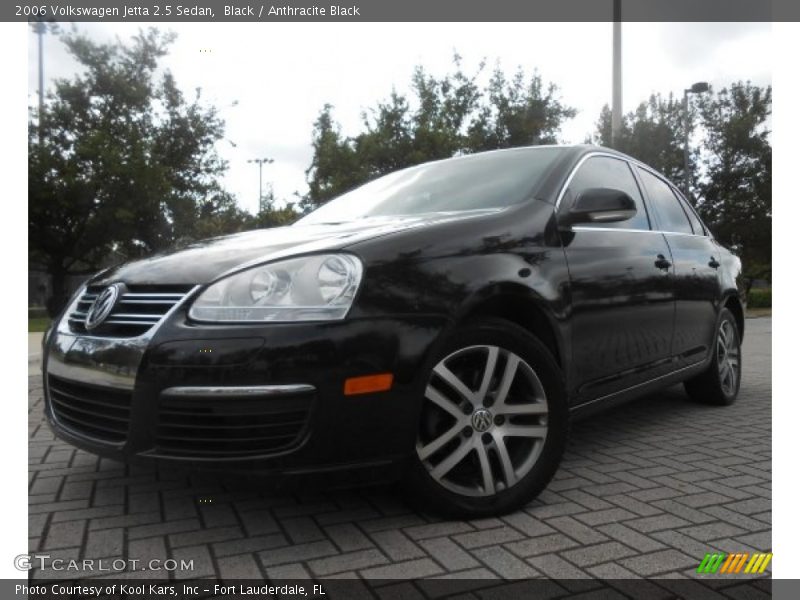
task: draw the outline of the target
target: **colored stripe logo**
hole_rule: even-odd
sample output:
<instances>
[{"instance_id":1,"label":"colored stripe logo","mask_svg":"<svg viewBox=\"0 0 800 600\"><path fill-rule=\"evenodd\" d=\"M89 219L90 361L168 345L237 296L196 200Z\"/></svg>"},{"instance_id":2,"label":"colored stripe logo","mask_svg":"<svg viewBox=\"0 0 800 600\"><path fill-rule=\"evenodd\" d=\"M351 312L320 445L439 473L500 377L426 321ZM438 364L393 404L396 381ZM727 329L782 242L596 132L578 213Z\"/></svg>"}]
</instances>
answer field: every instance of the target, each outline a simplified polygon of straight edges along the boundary
<instances>
[{"instance_id":1,"label":"colored stripe logo","mask_svg":"<svg viewBox=\"0 0 800 600\"><path fill-rule=\"evenodd\" d=\"M723 574L760 574L764 573L773 556L772 553L751 553L706 553L704 558L701 562L697 569L697 573L710 574L714 574L718 573Z\"/></svg>"}]
</instances>

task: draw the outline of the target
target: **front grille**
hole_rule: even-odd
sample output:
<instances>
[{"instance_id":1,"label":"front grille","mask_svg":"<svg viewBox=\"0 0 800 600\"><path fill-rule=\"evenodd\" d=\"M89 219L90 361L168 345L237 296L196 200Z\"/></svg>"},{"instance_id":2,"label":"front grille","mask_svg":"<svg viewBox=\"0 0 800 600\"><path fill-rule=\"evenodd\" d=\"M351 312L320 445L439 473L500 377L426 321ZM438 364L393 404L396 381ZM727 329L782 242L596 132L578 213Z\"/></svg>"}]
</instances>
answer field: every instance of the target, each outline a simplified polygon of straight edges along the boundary
<instances>
[{"instance_id":1,"label":"front grille","mask_svg":"<svg viewBox=\"0 0 800 600\"><path fill-rule=\"evenodd\" d=\"M157 434L157 449L161 455L206 458L232 458L276 453L290 448L299 442L305 430L314 397L313 391L287 396L264 398L237 398L177 397L161 394Z\"/></svg>"},{"instance_id":2,"label":"front grille","mask_svg":"<svg viewBox=\"0 0 800 600\"><path fill-rule=\"evenodd\" d=\"M120 298L105 321L89 333L106 337L135 337L145 333L162 319L164 315L185 297L191 286L131 286ZM89 286L81 297L75 309L68 317L69 329L76 333L86 333L85 320L90 307L104 286Z\"/></svg>"},{"instance_id":3,"label":"front grille","mask_svg":"<svg viewBox=\"0 0 800 600\"><path fill-rule=\"evenodd\" d=\"M130 417L131 393L110 388L88 385L48 375L49 396L52 410L59 423L81 435L112 443L120 443L126 441Z\"/></svg>"}]
</instances>

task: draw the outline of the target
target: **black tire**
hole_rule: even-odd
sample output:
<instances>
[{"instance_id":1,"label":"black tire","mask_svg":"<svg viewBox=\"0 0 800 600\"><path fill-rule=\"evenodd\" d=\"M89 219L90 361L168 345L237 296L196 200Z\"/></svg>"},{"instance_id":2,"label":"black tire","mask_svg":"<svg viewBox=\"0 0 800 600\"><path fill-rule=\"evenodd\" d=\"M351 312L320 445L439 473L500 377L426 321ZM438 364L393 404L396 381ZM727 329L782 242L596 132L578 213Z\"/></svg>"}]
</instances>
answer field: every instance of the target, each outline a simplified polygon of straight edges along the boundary
<instances>
[{"instance_id":1,"label":"black tire","mask_svg":"<svg viewBox=\"0 0 800 600\"><path fill-rule=\"evenodd\" d=\"M734 316L727 308L722 309L715 334L713 355L707 370L684 383L686 392L693 401L709 405L720 406L726 406L732 404L736 399L740 388L742 367L741 336ZM722 355L730 356L731 349L735 349L736 367L730 380L727 375L723 376L720 361ZM722 348L721 337L723 330L729 331L728 335L733 336L730 347Z\"/></svg>"},{"instance_id":2,"label":"black tire","mask_svg":"<svg viewBox=\"0 0 800 600\"><path fill-rule=\"evenodd\" d=\"M496 368L497 378L492 377L484 401L473 403L463 402L464 419L472 425L483 404L490 410L495 398L504 397L513 401L508 403L500 399L490 420L490 431L481 433L483 425L471 432L463 431L452 440L453 444L487 444L485 448L473 448L452 470L464 467L468 474L470 467L480 470L474 477L494 483L481 486L485 495L471 496L453 491L435 479L430 471L435 469L420 456L424 428L430 423L424 403L418 427L418 441L410 467L403 483L411 501L422 508L454 518L475 518L508 513L532 501L548 484L558 468L567 440L569 419L561 371L547 347L523 328L501 319L485 318L468 323L451 334L427 366L428 382L436 387L444 384L433 371L441 362L463 352L477 352L476 348L484 348L488 356L492 348L497 348ZM504 437L522 421L522 427L545 425L544 439L533 440L518 434ZM511 379L512 387L503 394L502 390L508 364L521 358ZM537 416L532 413L519 416L513 413L521 406L529 406L531 410L542 411L546 401L546 414ZM502 444L504 457L512 457L510 479L499 449ZM487 477L481 465L492 464L498 477ZM445 419L452 418L452 431L460 427L459 417L442 412ZM528 384L535 380L542 384L535 388L538 392L527 395ZM522 462L525 470L520 466L518 480L513 460ZM452 387L448 395L458 398L459 394ZM475 390L483 386L477 383L468 389ZM438 411L438 406L429 406L428 411ZM440 452L449 451L446 445Z\"/></svg>"}]
</instances>

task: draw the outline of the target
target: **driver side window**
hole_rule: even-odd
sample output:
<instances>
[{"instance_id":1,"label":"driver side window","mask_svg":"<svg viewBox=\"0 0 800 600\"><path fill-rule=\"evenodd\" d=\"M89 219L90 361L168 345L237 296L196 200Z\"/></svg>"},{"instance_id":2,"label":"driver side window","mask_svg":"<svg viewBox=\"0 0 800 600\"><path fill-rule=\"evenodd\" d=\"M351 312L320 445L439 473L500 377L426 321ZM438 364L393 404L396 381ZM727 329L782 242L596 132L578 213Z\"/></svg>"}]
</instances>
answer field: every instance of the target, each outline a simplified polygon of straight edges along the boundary
<instances>
[{"instance_id":1,"label":"driver side window","mask_svg":"<svg viewBox=\"0 0 800 600\"><path fill-rule=\"evenodd\" d=\"M587 159L579 168L570 182L564 197L564 204L570 208L582 191L591 188L611 188L626 192L635 202L637 211L633 217L625 221L593 224L582 224L581 227L592 227L649 230L650 226L647 213L641 193L631 170L626 161L614 158L601 156L595 156Z\"/></svg>"}]
</instances>

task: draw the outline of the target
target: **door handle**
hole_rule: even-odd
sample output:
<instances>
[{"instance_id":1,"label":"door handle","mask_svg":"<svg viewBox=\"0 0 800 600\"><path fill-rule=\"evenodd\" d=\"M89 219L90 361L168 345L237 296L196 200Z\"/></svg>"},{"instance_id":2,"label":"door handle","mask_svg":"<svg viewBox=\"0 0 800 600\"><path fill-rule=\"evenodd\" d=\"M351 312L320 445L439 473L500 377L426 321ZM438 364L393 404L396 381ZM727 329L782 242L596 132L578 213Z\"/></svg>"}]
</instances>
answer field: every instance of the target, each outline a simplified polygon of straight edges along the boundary
<instances>
[{"instance_id":1,"label":"door handle","mask_svg":"<svg viewBox=\"0 0 800 600\"><path fill-rule=\"evenodd\" d=\"M716 269L720 267L721 263L719 262L712 256L708 264L711 268Z\"/></svg>"},{"instance_id":2,"label":"door handle","mask_svg":"<svg viewBox=\"0 0 800 600\"><path fill-rule=\"evenodd\" d=\"M659 254L654 264L658 269L662 269L666 270L670 268L673 264L668 260L667 260L663 254Z\"/></svg>"}]
</instances>

